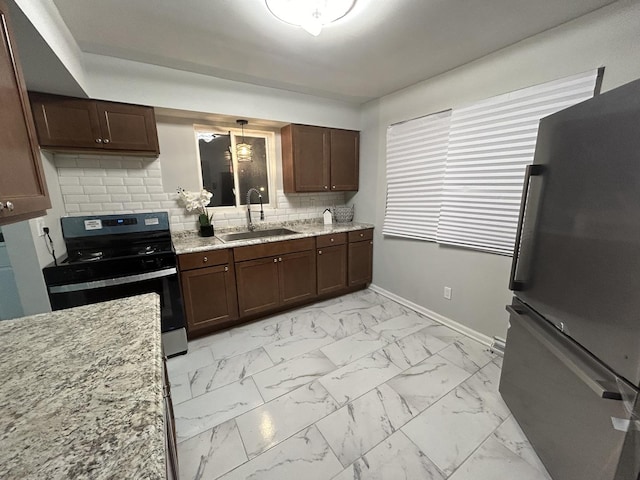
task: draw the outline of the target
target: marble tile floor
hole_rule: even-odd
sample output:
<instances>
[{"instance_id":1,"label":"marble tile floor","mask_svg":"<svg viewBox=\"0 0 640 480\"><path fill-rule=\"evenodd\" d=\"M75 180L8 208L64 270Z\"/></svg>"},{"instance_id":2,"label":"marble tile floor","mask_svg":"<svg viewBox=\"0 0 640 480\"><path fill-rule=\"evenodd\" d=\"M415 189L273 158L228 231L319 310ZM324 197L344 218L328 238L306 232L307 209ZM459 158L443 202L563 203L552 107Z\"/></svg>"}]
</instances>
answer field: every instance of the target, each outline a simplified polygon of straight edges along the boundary
<instances>
[{"instance_id":1,"label":"marble tile floor","mask_svg":"<svg viewBox=\"0 0 640 480\"><path fill-rule=\"evenodd\" d=\"M423 480L551 480L498 393L501 360L480 343L417 313L373 291L368 289L294 310L190 342L188 354L168 360L177 431L181 480L245 479L366 480L418 479Z\"/></svg>"}]
</instances>

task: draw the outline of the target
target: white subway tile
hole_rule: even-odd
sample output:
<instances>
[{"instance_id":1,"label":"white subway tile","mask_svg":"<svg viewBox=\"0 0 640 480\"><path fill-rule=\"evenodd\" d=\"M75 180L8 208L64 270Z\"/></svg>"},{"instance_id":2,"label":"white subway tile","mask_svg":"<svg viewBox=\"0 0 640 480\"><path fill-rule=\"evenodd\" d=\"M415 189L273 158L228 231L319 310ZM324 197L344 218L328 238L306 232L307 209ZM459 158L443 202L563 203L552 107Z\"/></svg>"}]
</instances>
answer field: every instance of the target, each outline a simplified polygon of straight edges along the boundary
<instances>
[{"instance_id":1,"label":"white subway tile","mask_svg":"<svg viewBox=\"0 0 640 480\"><path fill-rule=\"evenodd\" d=\"M58 177L58 182L61 186L64 185L79 185L79 177L74 177L68 176L70 177Z\"/></svg>"},{"instance_id":2,"label":"white subway tile","mask_svg":"<svg viewBox=\"0 0 640 480\"><path fill-rule=\"evenodd\" d=\"M127 202L123 203L123 208L129 209L131 210L142 209L143 207L141 202Z\"/></svg>"},{"instance_id":3,"label":"white subway tile","mask_svg":"<svg viewBox=\"0 0 640 480\"><path fill-rule=\"evenodd\" d=\"M80 207L79 204L71 203L65 203L65 209L68 214L71 213L78 212L80 211Z\"/></svg>"},{"instance_id":4,"label":"white subway tile","mask_svg":"<svg viewBox=\"0 0 640 480\"><path fill-rule=\"evenodd\" d=\"M56 154L54 159L54 163L56 167L63 168L70 168L77 167L77 161L76 157L59 156Z\"/></svg>"},{"instance_id":5,"label":"white subway tile","mask_svg":"<svg viewBox=\"0 0 640 480\"><path fill-rule=\"evenodd\" d=\"M114 202L131 202L131 195L127 194L122 194L119 193L115 194L111 194L111 201Z\"/></svg>"},{"instance_id":6,"label":"white subway tile","mask_svg":"<svg viewBox=\"0 0 640 480\"><path fill-rule=\"evenodd\" d=\"M163 208L172 209L176 207L176 203L175 200L167 200L162 202L162 206Z\"/></svg>"},{"instance_id":7,"label":"white subway tile","mask_svg":"<svg viewBox=\"0 0 640 480\"><path fill-rule=\"evenodd\" d=\"M126 194L128 191L126 186L122 185L109 185L111 186L106 186L106 189L107 193L114 194Z\"/></svg>"},{"instance_id":8,"label":"white subway tile","mask_svg":"<svg viewBox=\"0 0 640 480\"><path fill-rule=\"evenodd\" d=\"M84 175L83 170L80 168L58 168L58 175L61 177L79 177Z\"/></svg>"},{"instance_id":9,"label":"white subway tile","mask_svg":"<svg viewBox=\"0 0 640 480\"><path fill-rule=\"evenodd\" d=\"M121 157L122 163L122 168L133 169L137 170L145 168L144 165L144 160L137 157L131 157L125 156Z\"/></svg>"},{"instance_id":10,"label":"white subway tile","mask_svg":"<svg viewBox=\"0 0 640 480\"><path fill-rule=\"evenodd\" d=\"M83 194L84 192L83 187L79 185L61 185L60 187L62 195L63 194Z\"/></svg>"},{"instance_id":11,"label":"white subway tile","mask_svg":"<svg viewBox=\"0 0 640 480\"><path fill-rule=\"evenodd\" d=\"M123 178L123 181L124 185L131 186L135 185L136 186L140 186L144 185L144 183L143 178ZM126 170L122 170L122 176L124 177L126 174Z\"/></svg>"},{"instance_id":12,"label":"white subway tile","mask_svg":"<svg viewBox=\"0 0 640 480\"><path fill-rule=\"evenodd\" d=\"M102 194L107 193L107 187L106 187L102 185L91 184L87 184L83 186L84 190L84 194ZM81 184L82 182L83 178L82 180L81 178Z\"/></svg>"},{"instance_id":13,"label":"white subway tile","mask_svg":"<svg viewBox=\"0 0 640 480\"><path fill-rule=\"evenodd\" d=\"M151 200L154 201L160 202L165 201L168 199L167 196L167 194L161 193L151 193L150 196Z\"/></svg>"},{"instance_id":14,"label":"white subway tile","mask_svg":"<svg viewBox=\"0 0 640 480\"><path fill-rule=\"evenodd\" d=\"M100 162L99 158L95 158L79 157L77 161L78 167L82 167L83 169L96 168L100 168Z\"/></svg>"},{"instance_id":15,"label":"white subway tile","mask_svg":"<svg viewBox=\"0 0 640 480\"><path fill-rule=\"evenodd\" d=\"M80 207L80 211L83 212L87 213L87 214L91 212L101 212L102 210L102 205L98 203L89 203L85 204L81 204Z\"/></svg>"},{"instance_id":16,"label":"white subway tile","mask_svg":"<svg viewBox=\"0 0 640 480\"><path fill-rule=\"evenodd\" d=\"M153 185L156 186L161 186L163 185L162 180L161 178L146 178L145 180L145 184L149 186Z\"/></svg>"},{"instance_id":17,"label":"white subway tile","mask_svg":"<svg viewBox=\"0 0 640 480\"><path fill-rule=\"evenodd\" d=\"M83 168L83 176L86 177L104 177L107 175L107 171L105 169L99 168Z\"/></svg>"},{"instance_id":18,"label":"white subway tile","mask_svg":"<svg viewBox=\"0 0 640 480\"><path fill-rule=\"evenodd\" d=\"M121 177L104 177L102 180L104 185L113 186L120 186L124 184L123 178Z\"/></svg>"},{"instance_id":19,"label":"white subway tile","mask_svg":"<svg viewBox=\"0 0 640 480\"><path fill-rule=\"evenodd\" d=\"M129 177L137 178L140 177L145 177L147 176L147 172L143 169L127 168L126 170L128 178Z\"/></svg>"},{"instance_id":20,"label":"white subway tile","mask_svg":"<svg viewBox=\"0 0 640 480\"><path fill-rule=\"evenodd\" d=\"M80 195L72 194L70 195L63 195L63 197L65 204L67 203L71 203L84 204L89 203L89 196L87 195Z\"/></svg>"},{"instance_id":21,"label":"white subway tile","mask_svg":"<svg viewBox=\"0 0 640 480\"><path fill-rule=\"evenodd\" d=\"M107 203L111 201L111 196L107 194L92 194L87 196L89 196L89 202L92 203Z\"/></svg>"},{"instance_id":22,"label":"white subway tile","mask_svg":"<svg viewBox=\"0 0 640 480\"><path fill-rule=\"evenodd\" d=\"M148 177L155 178L160 178L162 177L162 173L160 169L148 169L147 171Z\"/></svg>"},{"instance_id":23,"label":"white subway tile","mask_svg":"<svg viewBox=\"0 0 640 480\"><path fill-rule=\"evenodd\" d=\"M149 201L151 202L143 202L143 208L151 210L159 210L161 209L161 205L160 202L155 202Z\"/></svg>"},{"instance_id":24,"label":"white subway tile","mask_svg":"<svg viewBox=\"0 0 640 480\"><path fill-rule=\"evenodd\" d=\"M132 197L132 201L140 201L144 202L146 201L150 201L150 195L148 194L132 194L131 199Z\"/></svg>"},{"instance_id":25,"label":"white subway tile","mask_svg":"<svg viewBox=\"0 0 640 480\"><path fill-rule=\"evenodd\" d=\"M113 202L111 203L103 203L102 205L102 209L106 211L110 211L114 213L118 213L119 212L123 209L123 204L121 203L117 203Z\"/></svg>"},{"instance_id":26,"label":"white subway tile","mask_svg":"<svg viewBox=\"0 0 640 480\"><path fill-rule=\"evenodd\" d=\"M145 185L148 193L165 193L163 187L161 186L153 186ZM169 198L168 195L167 198Z\"/></svg>"},{"instance_id":27,"label":"white subway tile","mask_svg":"<svg viewBox=\"0 0 640 480\"><path fill-rule=\"evenodd\" d=\"M137 194L146 194L147 190L145 186L136 185L126 186L128 193Z\"/></svg>"},{"instance_id":28,"label":"white subway tile","mask_svg":"<svg viewBox=\"0 0 640 480\"><path fill-rule=\"evenodd\" d=\"M101 158L99 162L100 167L101 167L105 169L121 169L122 167L122 163L119 158Z\"/></svg>"},{"instance_id":29,"label":"white subway tile","mask_svg":"<svg viewBox=\"0 0 640 480\"><path fill-rule=\"evenodd\" d=\"M122 178L127 176L127 172L126 169L118 168L114 168L112 169L106 169L105 171L107 176L112 177L118 177ZM126 182L126 177L125 180Z\"/></svg>"}]
</instances>

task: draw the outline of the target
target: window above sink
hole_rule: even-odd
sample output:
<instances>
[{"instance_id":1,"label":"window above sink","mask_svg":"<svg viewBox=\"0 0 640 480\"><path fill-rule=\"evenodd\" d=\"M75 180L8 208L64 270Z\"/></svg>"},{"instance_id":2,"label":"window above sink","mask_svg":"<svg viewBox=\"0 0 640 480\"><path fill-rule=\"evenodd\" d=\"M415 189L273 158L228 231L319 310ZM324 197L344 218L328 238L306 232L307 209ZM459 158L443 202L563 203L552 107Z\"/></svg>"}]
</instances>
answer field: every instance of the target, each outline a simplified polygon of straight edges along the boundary
<instances>
[{"instance_id":1,"label":"window above sink","mask_svg":"<svg viewBox=\"0 0 640 480\"><path fill-rule=\"evenodd\" d=\"M261 193L264 207L276 208L275 165L275 136L273 132L244 129L244 132L235 128L230 129L216 126L195 125L195 134L198 147L197 151L200 168L200 178L202 186L213 194L209 207L234 209L246 205L246 194L250 188L257 188ZM236 147L240 144L250 145L251 158L238 158Z\"/></svg>"}]
</instances>

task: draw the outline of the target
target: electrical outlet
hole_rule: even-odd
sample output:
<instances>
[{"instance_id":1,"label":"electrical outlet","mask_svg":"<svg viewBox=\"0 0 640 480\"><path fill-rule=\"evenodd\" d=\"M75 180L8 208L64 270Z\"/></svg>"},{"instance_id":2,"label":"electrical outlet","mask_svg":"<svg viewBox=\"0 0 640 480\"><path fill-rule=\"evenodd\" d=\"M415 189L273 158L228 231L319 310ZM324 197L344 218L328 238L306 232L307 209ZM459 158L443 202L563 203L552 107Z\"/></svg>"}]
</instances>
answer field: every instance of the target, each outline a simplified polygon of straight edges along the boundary
<instances>
[{"instance_id":1,"label":"electrical outlet","mask_svg":"<svg viewBox=\"0 0 640 480\"><path fill-rule=\"evenodd\" d=\"M450 300L451 300L452 291L451 287L444 286L444 292L443 294L445 299Z\"/></svg>"},{"instance_id":2,"label":"electrical outlet","mask_svg":"<svg viewBox=\"0 0 640 480\"><path fill-rule=\"evenodd\" d=\"M39 236L41 237L45 235L44 230L45 226L46 228L45 222L43 218L38 218L36 222L38 235Z\"/></svg>"}]
</instances>

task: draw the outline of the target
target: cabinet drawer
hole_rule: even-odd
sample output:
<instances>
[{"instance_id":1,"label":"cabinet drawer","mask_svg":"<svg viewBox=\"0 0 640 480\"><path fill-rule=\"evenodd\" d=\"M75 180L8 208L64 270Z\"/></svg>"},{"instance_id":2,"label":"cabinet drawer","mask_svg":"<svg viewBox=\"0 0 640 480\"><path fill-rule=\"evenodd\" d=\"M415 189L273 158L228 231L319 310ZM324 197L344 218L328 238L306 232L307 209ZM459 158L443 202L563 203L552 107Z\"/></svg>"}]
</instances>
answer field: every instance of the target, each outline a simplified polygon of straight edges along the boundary
<instances>
[{"instance_id":1,"label":"cabinet drawer","mask_svg":"<svg viewBox=\"0 0 640 480\"><path fill-rule=\"evenodd\" d=\"M236 262L255 259L276 255L281 255L296 252L315 249L315 239L311 237L299 239L279 241L243 247L234 248L234 256Z\"/></svg>"},{"instance_id":2,"label":"cabinet drawer","mask_svg":"<svg viewBox=\"0 0 640 480\"><path fill-rule=\"evenodd\" d=\"M354 242L366 240L373 240L373 229L367 229L363 230L353 231L348 233L348 238L349 242Z\"/></svg>"},{"instance_id":3,"label":"cabinet drawer","mask_svg":"<svg viewBox=\"0 0 640 480\"><path fill-rule=\"evenodd\" d=\"M338 234L324 235L316 237L317 247L322 248L346 243L347 239L347 233L336 233Z\"/></svg>"},{"instance_id":4,"label":"cabinet drawer","mask_svg":"<svg viewBox=\"0 0 640 480\"><path fill-rule=\"evenodd\" d=\"M231 263L231 252L228 248L223 250L216 250L192 253L179 255L178 258L179 267L181 271Z\"/></svg>"}]
</instances>

